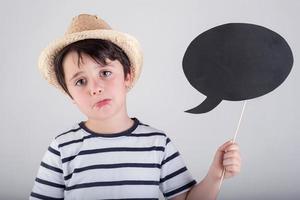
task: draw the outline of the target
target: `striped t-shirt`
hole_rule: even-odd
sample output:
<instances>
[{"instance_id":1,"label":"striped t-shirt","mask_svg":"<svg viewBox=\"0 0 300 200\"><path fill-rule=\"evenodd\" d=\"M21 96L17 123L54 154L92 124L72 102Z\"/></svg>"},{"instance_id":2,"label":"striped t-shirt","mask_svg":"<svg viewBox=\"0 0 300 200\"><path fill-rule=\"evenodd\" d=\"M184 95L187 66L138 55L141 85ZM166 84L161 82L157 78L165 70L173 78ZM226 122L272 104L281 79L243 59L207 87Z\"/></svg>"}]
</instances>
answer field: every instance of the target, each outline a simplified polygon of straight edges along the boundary
<instances>
[{"instance_id":1,"label":"striped t-shirt","mask_svg":"<svg viewBox=\"0 0 300 200\"><path fill-rule=\"evenodd\" d=\"M183 160L178 151L166 134L147 125L141 123L134 117L134 125L129 129L120 133L110 134L102 134L93 132L86 127L83 122L77 124L70 130L61 134L54 138L44 156L40 165L30 197L30 199L68 199L73 200L78 199L82 200L87 199L158 199L161 191L167 200L189 190L196 182L192 177L185 165Z\"/></svg>"}]
</instances>

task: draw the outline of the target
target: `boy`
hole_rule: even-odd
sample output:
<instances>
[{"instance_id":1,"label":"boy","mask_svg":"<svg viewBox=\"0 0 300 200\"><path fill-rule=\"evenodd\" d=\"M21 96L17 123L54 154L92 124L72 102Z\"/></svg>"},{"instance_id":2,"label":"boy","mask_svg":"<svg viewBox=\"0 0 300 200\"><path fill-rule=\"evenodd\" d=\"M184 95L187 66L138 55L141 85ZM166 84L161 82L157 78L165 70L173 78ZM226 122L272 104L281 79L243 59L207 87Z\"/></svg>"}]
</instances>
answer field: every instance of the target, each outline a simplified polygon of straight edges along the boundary
<instances>
[{"instance_id":1,"label":"boy","mask_svg":"<svg viewBox=\"0 0 300 200\"><path fill-rule=\"evenodd\" d=\"M68 30L63 38L54 42L43 51L39 60L39 67L44 76L50 83L66 93L88 119L84 122L77 124L71 129L55 137L46 152L40 166L30 198L31 199L158 199L160 190L166 198L174 200L215 199L217 195L221 174L224 166L226 170L225 178L236 175L240 169L240 158L238 145L228 142L222 145L217 151L212 164L207 175L198 185L188 171L178 151L166 134L140 122L137 118L129 118L126 108L126 94L135 83L139 76L142 64L142 54L138 42L132 36L112 30L104 21L95 16L83 14L74 18Z\"/></svg>"}]
</instances>

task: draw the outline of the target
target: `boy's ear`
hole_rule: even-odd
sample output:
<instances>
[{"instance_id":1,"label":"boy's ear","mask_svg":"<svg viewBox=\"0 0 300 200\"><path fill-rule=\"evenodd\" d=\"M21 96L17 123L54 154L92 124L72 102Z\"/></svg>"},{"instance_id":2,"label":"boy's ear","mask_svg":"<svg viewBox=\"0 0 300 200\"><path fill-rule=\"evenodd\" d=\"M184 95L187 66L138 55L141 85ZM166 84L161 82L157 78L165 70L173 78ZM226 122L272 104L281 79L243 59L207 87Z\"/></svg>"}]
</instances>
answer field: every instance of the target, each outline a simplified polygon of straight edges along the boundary
<instances>
[{"instance_id":1,"label":"boy's ear","mask_svg":"<svg viewBox=\"0 0 300 200\"><path fill-rule=\"evenodd\" d=\"M129 73L128 73L125 78L125 84L126 88L130 88L133 80L132 73L133 72Z\"/></svg>"}]
</instances>

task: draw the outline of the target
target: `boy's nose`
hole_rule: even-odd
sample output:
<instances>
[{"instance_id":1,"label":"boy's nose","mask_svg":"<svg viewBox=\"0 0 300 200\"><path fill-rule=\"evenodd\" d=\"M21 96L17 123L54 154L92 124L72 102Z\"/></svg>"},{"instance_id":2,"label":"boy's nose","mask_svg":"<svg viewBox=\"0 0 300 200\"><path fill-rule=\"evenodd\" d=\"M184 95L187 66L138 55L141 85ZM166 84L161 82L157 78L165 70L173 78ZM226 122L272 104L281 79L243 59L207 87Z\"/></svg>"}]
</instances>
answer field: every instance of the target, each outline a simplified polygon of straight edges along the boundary
<instances>
[{"instance_id":1,"label":"boy's nose","mask_svg":"<svg viewBox=\"0 0 300 200\"><path fill-rule=\"evenodd\" d=\"M90 95L92 96L101 94L103 91L103 86L97 81L93 81L93 82L90 87Z\"/></svg>"},{"instance_id":2,"label":"boy's nose","mask_svg":"<svg viewBox=\"0 0 300 200\"><path fill-rule=\"evenodd\" d=\"M99 94L103 93L102 92L102 90L100 88L99 90L95 91L97 90L91 92L90 94L93 96Z\"/></svg>"}]
</instances>

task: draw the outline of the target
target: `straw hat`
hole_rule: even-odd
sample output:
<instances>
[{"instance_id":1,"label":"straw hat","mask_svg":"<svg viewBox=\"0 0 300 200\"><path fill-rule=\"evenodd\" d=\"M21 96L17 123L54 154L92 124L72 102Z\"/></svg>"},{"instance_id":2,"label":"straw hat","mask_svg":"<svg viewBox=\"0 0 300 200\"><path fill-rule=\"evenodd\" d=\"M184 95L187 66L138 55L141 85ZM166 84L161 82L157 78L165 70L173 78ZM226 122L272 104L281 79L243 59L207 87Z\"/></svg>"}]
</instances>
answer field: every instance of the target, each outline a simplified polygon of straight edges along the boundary
<instances>
[{"instance_id":1,"label":"straw hat","mask_svg":"<svg viewBox=\"0 0 300 200\"><path fill-rule=\"evenodd\" d=\"M81 14L73 18L71 24L63 37L56 40L51 43L42 51L38 61L38 65L39 69L43 76L48 82L64 92L63 88L58 83L54 70L54 59L57 54L65 47L70 44L80 40L89 39L99 39L108 40L112 42L121 48L127 55L131 63L131 69L133 77L131 88L137 80L140 74L143 61L143 55L138 41L133 37L125 33L113 30L111 28L107 23L100 18L94 15L85 14Z\"/></svg>"}]
</instances>

